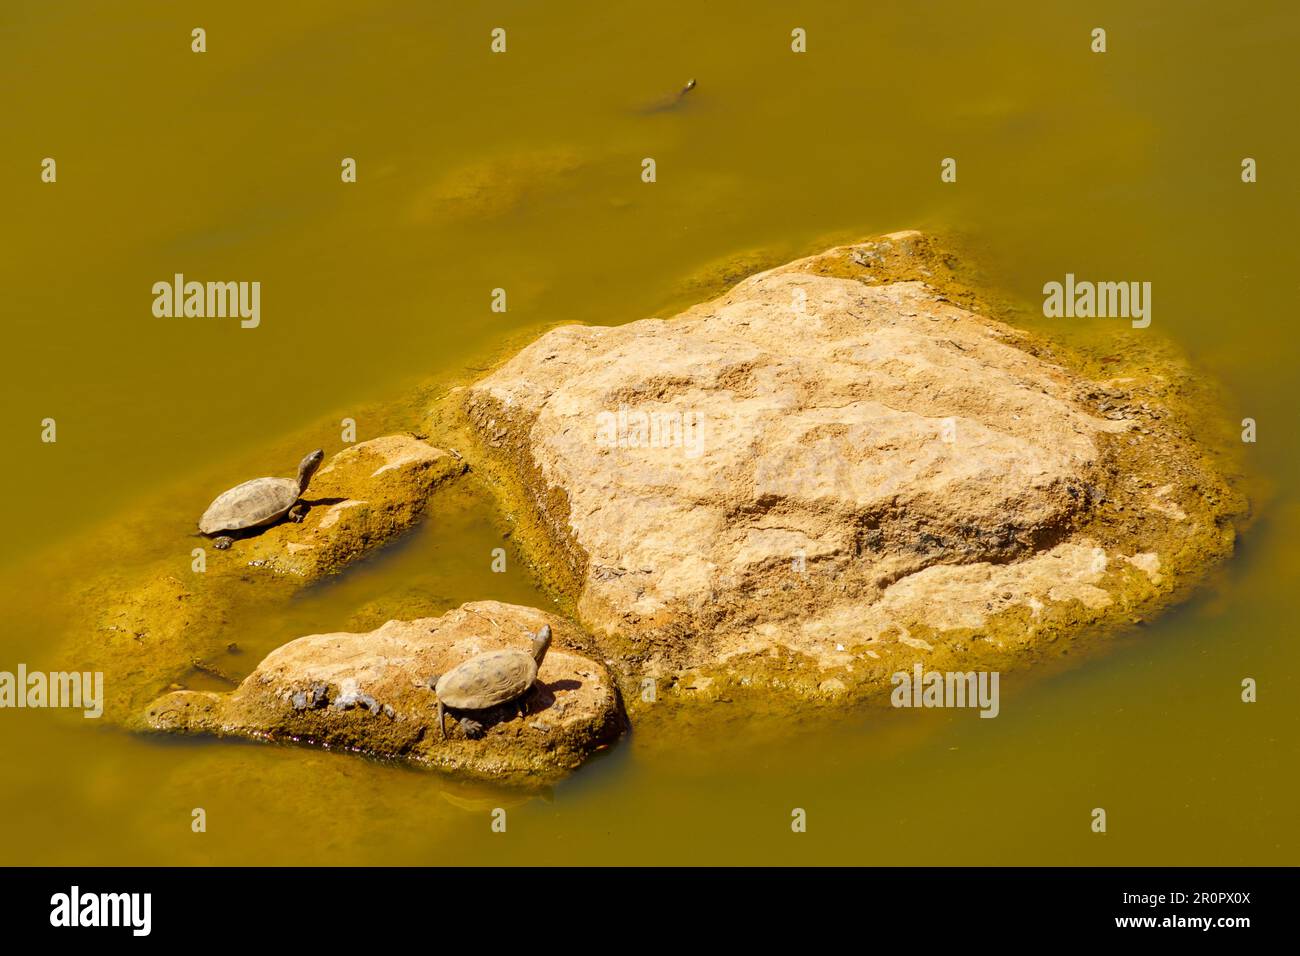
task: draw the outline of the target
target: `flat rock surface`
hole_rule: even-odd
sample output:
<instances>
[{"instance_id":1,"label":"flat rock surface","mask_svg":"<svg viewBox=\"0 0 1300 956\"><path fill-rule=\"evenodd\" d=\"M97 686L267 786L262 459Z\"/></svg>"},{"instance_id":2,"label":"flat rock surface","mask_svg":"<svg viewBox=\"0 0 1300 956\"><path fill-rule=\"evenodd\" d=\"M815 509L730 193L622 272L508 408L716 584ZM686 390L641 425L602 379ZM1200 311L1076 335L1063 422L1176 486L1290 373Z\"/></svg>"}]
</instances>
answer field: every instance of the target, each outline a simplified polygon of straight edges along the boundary
<instances>
[{"instance_id":1,"label":"flat rock surface","mask_svg":"<svg viewBox=\"0 0 1300 956\"><path fill-rule=\"evenodd\" d=\"M875 687L910 660L995 661L1013 646L1053 639L1173 594L1180 577L1230 551L1232 495L1159 405L1166 369L1123 382L1092 382L1052 358L1050 349L1018 330L955 304L943 287L945 257L921 234L904 233L827 252L750 277L726 294L667 320L645 320L615 327L564 326L550 331L468 390L466 409L486 457L511 476L520 506L533 511L544 534L530 541L539 566L555 564L557 585L570 593L582 621L627 671L680 676L689 672L773 684L809 697Z\"/></svg>"},{"instance_id":2,"label":"flat rock surface","mask_svg":"<svg viewBox=\"0 0 1300 956\"><path fill-rule=\"evenodd\" d=\"M304 636L275 650L231 693L176 691L162 696L148 707L144 722L152 730L313 743L485 778L546 782L576 768L588 755L608 745L622 732L624 721L617 691L606 667L577 650L585 638L567 619L522 606L487 601L466 604L437 618L389 622L369 633L338 633ZM549 623L554 637L533 688L526 697L527 713L520 718L513 703L472 715L486 726L483 738L469 739L453 714L447 717L447 740L440 736L436 719L436 698L427 681L477 654L500 649L529 650L529 634Z\"/></svg>"}]
</instances>

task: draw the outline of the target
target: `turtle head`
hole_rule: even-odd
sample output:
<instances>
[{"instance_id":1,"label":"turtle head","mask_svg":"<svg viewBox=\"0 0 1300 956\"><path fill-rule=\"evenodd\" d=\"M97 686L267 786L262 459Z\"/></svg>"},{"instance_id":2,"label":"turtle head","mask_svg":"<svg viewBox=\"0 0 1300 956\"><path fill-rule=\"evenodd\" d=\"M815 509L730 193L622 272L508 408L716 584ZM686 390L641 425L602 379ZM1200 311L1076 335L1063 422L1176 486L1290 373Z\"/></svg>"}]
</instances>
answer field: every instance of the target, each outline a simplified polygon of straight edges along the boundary
<instances>
[{"instance_id":1,"label":"turtle head","mask_svg":"<svg viewBox=\"0 0 1300 956\"><path fill-rule=\"evenodd\" d=\"M543 625L541 629L532 637L532 647L533 657L538 666L540 667L550 645L551 641L551 630L549 625Z\"/></svg>"},{"instance_id":2,"label":"turtle head","mask_svg":"<svg viewBox=\"0 0 1300 956\"><path fill-rule=\"evenodd\" d=\"M320 466L324 458L324 450L318 449L304 457L300 463L298 471L298 481L300 494L305 492L313 475Z\"/></svg>"}]
</instances>

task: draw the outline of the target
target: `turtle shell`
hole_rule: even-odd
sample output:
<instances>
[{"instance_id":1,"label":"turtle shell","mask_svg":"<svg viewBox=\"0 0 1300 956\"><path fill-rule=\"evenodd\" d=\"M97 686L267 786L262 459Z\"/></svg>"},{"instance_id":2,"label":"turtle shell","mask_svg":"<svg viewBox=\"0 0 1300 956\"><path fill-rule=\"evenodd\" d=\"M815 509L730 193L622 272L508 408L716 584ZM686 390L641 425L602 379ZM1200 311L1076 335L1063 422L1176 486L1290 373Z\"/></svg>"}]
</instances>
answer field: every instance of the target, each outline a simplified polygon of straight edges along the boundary
<instances>
[{"instance_id":1,"label":"turtle shell","mask_svg":"<svg viewBox=\"0 0 1300 956\"><path fill-rule=\"evenodd\" d=\"M299 486L297 480L269 477L250 480L224 492L213 501L200 519L199 530L205 534L229 530L238 530L266 524L280 518L290 510L299 498Z\"/></svg>"},{"instance_id":2,"label":"turtle shell","mask_svg":"<svg viewBox=\"0 0 1300 956\"><path fill-rule=\"evenodd\" d=\"M437 700L452 708L478 710L496 706L520 696L531 687L537 676L538 666L530 654L516 650L500 650L477 655L442 675L435 687Z\"/></svg>"}]
</instances>

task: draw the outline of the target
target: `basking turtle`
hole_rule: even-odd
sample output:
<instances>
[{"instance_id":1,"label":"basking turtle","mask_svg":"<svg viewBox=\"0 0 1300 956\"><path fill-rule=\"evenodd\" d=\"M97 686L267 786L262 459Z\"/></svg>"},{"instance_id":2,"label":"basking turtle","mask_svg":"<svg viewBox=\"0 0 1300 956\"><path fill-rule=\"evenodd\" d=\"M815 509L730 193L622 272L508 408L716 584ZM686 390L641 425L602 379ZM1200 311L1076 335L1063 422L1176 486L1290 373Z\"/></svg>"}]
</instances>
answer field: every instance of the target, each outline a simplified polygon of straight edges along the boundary
<instances>
[{"instance_id":1,"label":"basking turtle","mask_svg":"<svg viewBox=\"0 0 1300 956\"><path fill-rule=\"evenodd\" d=\"M236 531L269 524L288 514L291 520L301 522L310 507L299 500L324 458L324 451L318 449L308 454L300 463L296 479L266 477L247 481L219 495L209 506L199 521L199 531L206 535L213 535L223 531ZM233 539L228 534L215 539L214 546L219 549L229 549Z\"/></svg>"},{"instance_id":2,"label":"basking turtle","mask_svg":"<svg viewBox=\"0 0 1300 956\"><path fill-rule=\"evenodd\" d=\"M535 683L539 669L551 642L551 628L544 625L535 635L530 635L532 642L531 653L518 650L499 650L476 655L439 677L430 678L429 683L436 693L438 702L437 717L441 736L446 739L445 720L446 711L481 711L516 700L520 716L526 712L525 696ZM458 721L471 739L482 736L483 726L480 722L462 715L457 715Z\"/></svg>"}]
</instances>

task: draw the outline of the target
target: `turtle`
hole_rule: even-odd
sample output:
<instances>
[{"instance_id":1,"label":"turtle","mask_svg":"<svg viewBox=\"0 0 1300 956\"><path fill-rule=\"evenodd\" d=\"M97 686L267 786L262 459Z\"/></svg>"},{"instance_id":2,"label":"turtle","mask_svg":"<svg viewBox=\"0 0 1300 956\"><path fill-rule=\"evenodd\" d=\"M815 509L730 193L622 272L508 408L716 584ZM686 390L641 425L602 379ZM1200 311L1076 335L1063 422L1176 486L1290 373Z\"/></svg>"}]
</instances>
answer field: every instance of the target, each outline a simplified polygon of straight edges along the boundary
<instances>
[{"instance_id":1,"label":"turtle","mask_svg":"<svg viewBox=\"0 0 1300 956\"><path fill-rule=\"evenodd\" d=\"M536 682L538 671L551 643L551 628L544 624L538 632L529 635L532 643L531 652L512 649L481 653L463 662L439 677L429 678L429 685L437 695L437 718L441 737L446 740L445 711L481 711L516 700L520 717L526 713L526 695ZM458 714L458 721L472 740L481 737L484 729L481 722Z\"/></svg>"},{"instance_id":2,"label":"turtle","mask_svg":"<svg viewBox=\"0 0 1300 956\"><path fill-rule=\"evenodd\" d=\"M640 112L647 114L662 112L674 109L683 101L687 94L697 87L697 81L691 77L683 87L674 94L659 99L641 108Z\"/></svg>"},{"instance_id":3,"label":"turtle","mask_svg":"<svg viewBox=\"0 0 1300 956\"><path fill-rule=\"evenodd\" d=\"M236 531L270 524L287 514L294 522L302 522L310 506L299 500L324 458L324 451L318 448L304 457L300 463L296 479L265 477L247 481L222 493L209 506L199 521L199 532L210 536L226 531ZM231 546L233 538L227 534L215 539L214 547L224 550Z\"/></svg>"}]
</instances>

